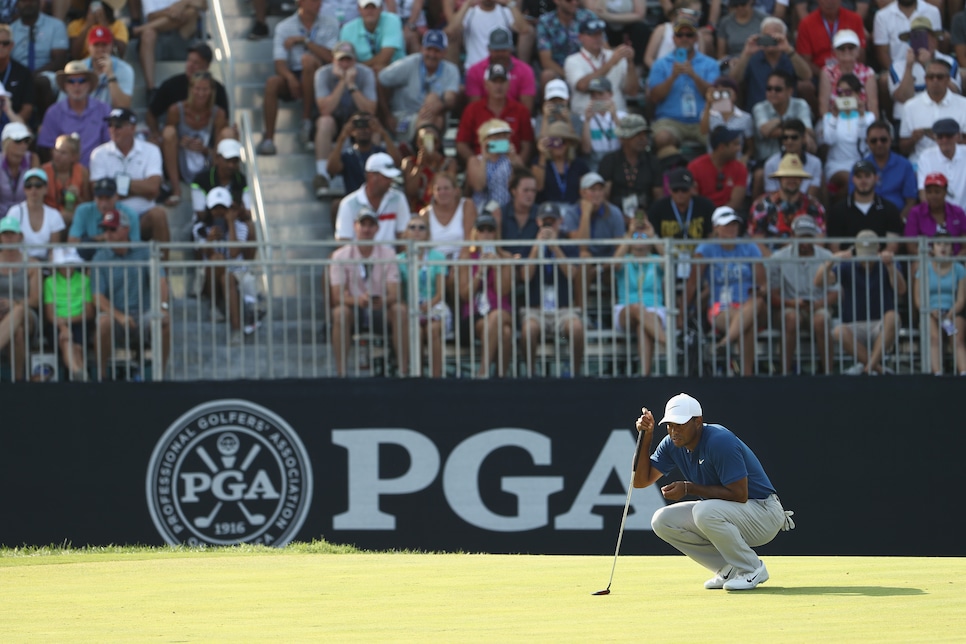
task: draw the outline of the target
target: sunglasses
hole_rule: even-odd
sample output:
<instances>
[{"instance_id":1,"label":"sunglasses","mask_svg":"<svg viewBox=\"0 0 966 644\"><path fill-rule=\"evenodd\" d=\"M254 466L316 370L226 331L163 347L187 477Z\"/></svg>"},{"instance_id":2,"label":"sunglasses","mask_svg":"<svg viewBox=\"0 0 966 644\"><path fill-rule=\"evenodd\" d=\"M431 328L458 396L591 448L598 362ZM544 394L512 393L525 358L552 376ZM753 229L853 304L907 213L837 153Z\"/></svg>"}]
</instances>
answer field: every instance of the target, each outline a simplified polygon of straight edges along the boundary
<instances>
[{"instance_id":1,"label":"sunglasses","mask_svg":"<svg viewBox=\"0 0 966 644\"><path fill-rule=\"evenodd\" d=\"M558 137L547 137L544 141L545 147L552 149L556 149L560 148L564 146L564 142L562 138Z\"/></svg>"},{"instance_id":2,"label":"sunglasses","mask_svg":"<svg viewBox=\"0 0 966 644\"><path fill-rule=\"evenodd\" d=\"M692 31L686 31L684 32L679 32L673 35L677 36L676 37L688 39L692 39L696 38L696 33Z\"/></svg>"},{"instance_id":3,"label":"sunglasses","mask_svg":"<svg viewBox=\"0 0 966 644\"><path fill-rule=\"evenodd\" d=\"M716 179L716 185L715 190L718 191L722 190L724 186L725 176L722 172L718 172Z\"/></svg>"},{"instance_id":4,"label":"sunglasses","mask_svg":"<svg viewBox=\"0 0 966 644\"><path fill-rule=\"evenodd\" d=\"M928 80L944 80L950 77L948 74L934 73L926 74L925 78Z\"/></svg>"},{"instance_id":5,"label":"sunglasses","mask_svg":"<svg viewBox=\"0 0 966 644\"><path fill-rule=\"evenodd\" d=\"M691 192L691 188L680 187L676 187L678 188L673 188L671 189L672 193L687 193Z\"/></svg>"},{"instance_id":6,"label":"sunglasses","mask_svg":"<svg viewBox=\"0 0 966 644\"><path fill-rule=\"evenodd\" d=\"M767 92L781 92L785 91L786 88L783 86L770 86L770 85L765 88Z\"/></svg>"},{"instance_id":7,"label":"sunglasses","mask_svg":"<svg viewBox=\"0 0 966 644\"><path fill-rule=\"evenodd\" d=\"M889 137L871 137L867 140L869 144L880 144L889 142Z\"/></svg>"},{"instance_id":8,"label":"sunglasses","mask_svg":"<svg viewBox=\"0 0 966 644\"><path fill-rule=\"evenodd\" d=\"M851 96L855 93L850 89L839 89L837 93L838 93L839 96Z\"/></svg>"},{"instance_id":9,"label":"sunglasses","mask_svg":"<svg viewBox=\"0 0 966 644\"><path fill-rule=\"evenodd\" d=\"M427 225L421 224L417 224L419 225L409 225L408 228L409 230L420 231L424 231L428 229Z\"/></svg>"},{"instance_id":10,"label":"sunglasses","mask_svg":"<svg viewBox=\"0 0 966 644\"><path fill-rule=\"evenodd\" d=\"M795 141L800 139L800 135L796 134L792 134L794 135L783 135L780 140L787 141Z\"/></svg>"},{"instance_id":11,"label":"sunglasses","mask_svg":"<svg viewBox=\"0 0 966 644\"><path fill-rule=\"evenodd\" d=\"M66 80L67 83L72 85L85 84L87 83L87 77L71 77Z\"/></svg>"},{"instance_id":12,"label":"sunglasses","mask_svg":"<svg viewBox=\"0 0 966 644\"><path fill-rule=\"evenodd\" d=\"M25 189L41 189L46 187L45 183L38 181L31 181L24 184Z\"/></svg>"},{"instance_id":13,"label":"sunglasses","mask_svg":"<svg viewBox=\"0 0 966 644\"><path fill-rule=\"evenodd\" d=\"M645 239L649 238L649 234L642 232L635 232L631 235L633 239Z\"/></svg>"},{"instance_id":14,"label":"sunglasses","mask_svg":"<svg viewBox=\"0 0 966 644\"><path fill-rule=\"evenodd\" d=\"M487 225L483 225L485 226L480 226L476 228L480 232L488 232L495 233L496 231L495 227Z\"/></svg>"},{"instance_id":15,"label":"sunglasses","mask_svg":"<svg viewBox=\"0 0 966 644\"><path fill-rule=\"evenodd\" d=\"M12 45L12 41L10 40L3 40L5 41L0 41L0 46L5 47L7 47Z\"/></svg>"}]
</instances>

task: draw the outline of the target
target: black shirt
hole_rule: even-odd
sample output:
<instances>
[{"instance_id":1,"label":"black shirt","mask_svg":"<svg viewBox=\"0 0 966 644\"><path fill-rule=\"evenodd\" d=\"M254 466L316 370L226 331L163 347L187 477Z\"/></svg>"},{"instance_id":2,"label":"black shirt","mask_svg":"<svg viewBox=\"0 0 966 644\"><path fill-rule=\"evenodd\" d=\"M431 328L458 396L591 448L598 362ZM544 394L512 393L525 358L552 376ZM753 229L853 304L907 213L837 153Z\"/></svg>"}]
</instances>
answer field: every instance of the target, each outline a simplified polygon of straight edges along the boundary
<instances>
[{"instance_id":1,"label":"black shirt","mask_svg":"<svg viewBox=\"0 0 966 644\"><path fill-rule=\"evenodd\" d=\"M7 91L11 94L12 108L15 113L19 113L24 104L37 105L33 76L25 66L15 61L11 58L5 68L0 71L0 80Z\"/></svg>"},{"instance_id":2,"label":"black shirt","mask_svg":"<svg viewBox=\"0 0 966 644\"><path fill-rule=\"evenodd\" d=\"M862 230L872 230L880 237L884 237L888 232L901 237L904 233L904 227L899 209L890 201L875 194L872 204L867 214L855 206L854 195L850 194L847 199L834 205L827 213L826 233L829 238L846 237L853 238ZM853 243L842 243L840 248L845 249L852 247Z\"/></svg>"},{"instance_id":3,"label":"black shirt","mask_svg":"<svg viewBox=\"0 0 966 644\"><path fill-rule=\"evenodd\" d=\"M217 179L217 169L213 166L195 175L191 186L196 186L206 194L213 188L221 185ZM244 175L240 172L235 172L226 186L231 194L234 204L242 204L242 196L247 186L247 181Z\"/></svg>"},{"instance_id":4,"label":"black shirt","mask_svg":"<svg viewBox=\"0 0 966 644\"><path fill-rule=\"evenodd\" d=\"M661 185L662 175L655 158L646 153L639 153L636 171L628 165L622 148L606 154L600 161L598 171L604 179L611 183L611 187L609 200L623 212L623 198L636 193L639 206L647 210L651 200L654 188Z\"/></svg>"},{"instance_id":5,"label":"black shirt","mask_svg":"<svg viewBox=\"0 0 966 644\"><path fill-rule=\"evenodd\" d=\"M693 196L691 202L691 216L687 236L683 234L683 226L687 221L688 216L687 209L679 211L680 223L672 207L671 197L665 197L656 201L648 212L648 217L656 232L662 238L687 239L701 240L709 236L712 231L711 216L715 209L714 204L708 199L702 196Z\"/></svg>"},{"instance_id":6,"label":"black shirt","mask_svg":"<svg viewBox=\"0 0 966 644\"><path fill-rule=\"evenodd\" d=\"M157 118L165 116L169 107L174 104L187 98L188 94L189 79L185 73L181 73L169 78L162 83L149 107L150 112ZM225 110L226 115L229 114L228 98L224 86L218 81L213 79L215 90L215 104Z\"/></svg>"}]
</instances>

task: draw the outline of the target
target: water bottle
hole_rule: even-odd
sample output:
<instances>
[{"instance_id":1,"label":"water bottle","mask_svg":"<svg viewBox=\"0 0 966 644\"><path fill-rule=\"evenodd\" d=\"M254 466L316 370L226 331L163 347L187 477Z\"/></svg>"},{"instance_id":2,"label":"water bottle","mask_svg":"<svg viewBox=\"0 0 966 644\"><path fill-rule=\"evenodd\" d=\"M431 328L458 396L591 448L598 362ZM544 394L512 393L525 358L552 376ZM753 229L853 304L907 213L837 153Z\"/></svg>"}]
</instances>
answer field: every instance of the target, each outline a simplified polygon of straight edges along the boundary
<instances>
[{"instance_id":1,"label":"water bottle","mask_svg":"<svg viewBox=\"0 0 966 644\"><path fill-rule=\"evenodd\" d=\"M77 196L73 190L67 189L64 193L64 201L65 207L68 212L73 212L76 204Z\"/></svg>"},{"instance_id":2,"label":"water bottle","mask_svg":"<svg viewBox=\"0 0 966 644\"><path fill-rule=\"evenodd\" d=\"M957 332L957 330L954 321L947 318L944 318L941 325L943 330L947 336L951 336Z\"/></svg>"},{"instance_id":3,"label":"water bottle","mask_svg":"<svg viewBox=\"0 0 966 644\"><path fill-rule=\"evenodd\" d=\"M689 82L686 86L682 94L682 115L686 118L697 118L697 111L696 98L693 87Z\"/></svg>"}]
</instances>

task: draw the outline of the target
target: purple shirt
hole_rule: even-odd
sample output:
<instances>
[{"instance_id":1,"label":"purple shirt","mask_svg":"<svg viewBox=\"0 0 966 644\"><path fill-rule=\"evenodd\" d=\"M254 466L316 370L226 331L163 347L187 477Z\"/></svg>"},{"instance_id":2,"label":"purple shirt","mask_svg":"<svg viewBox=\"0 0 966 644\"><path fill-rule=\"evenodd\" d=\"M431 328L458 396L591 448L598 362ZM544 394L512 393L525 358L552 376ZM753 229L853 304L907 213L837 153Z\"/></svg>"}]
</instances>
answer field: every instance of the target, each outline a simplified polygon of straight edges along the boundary
<instances>
[{"instance_id":1,"label":"purple shirt","mask_svg":"<svg viewBox=\"0 0 966 644\"><path fill-rule=\"evenodd\" d=\"M89 166L90 155L94 148L111 140L106 120L111 110L110 105L93 98L88 98L88 105L80 116L71 108L67 100L56 102L47 110L40 128L37 143L38 147L54 148L57 136L77 132L80 137L81 149L80 162L85 168Z\"/></svg>"},{"instance_id":2,"label":"purple shirt","mask_svg":"<svg viewBox=\"0 0 966 644\"><path fill-rule=\"evenodd\" d=\"M12 205L25 201L24 184L24 174L30 169L31 159L31 153L27 150L17 170L17 178L14 179L6 157L0 157L0 218L4 217Z\"/></svg>"},{"instance_id":3,"label":"purple shirt","mask_svg":"<svg viewBox=\"0 0 966 644\"><path fill-rule=\"evenodd\" d=\"M928 203L922 202L911 208L909 212L903 236L910 237L921 236L933 237L939 232L937 223L930 213ZM947 201L945 205L945 233L951 237L966 237L966 212L960 207ZM953 254L959 254L962 244L953 243Z\"/></svg>"}]
</instances>

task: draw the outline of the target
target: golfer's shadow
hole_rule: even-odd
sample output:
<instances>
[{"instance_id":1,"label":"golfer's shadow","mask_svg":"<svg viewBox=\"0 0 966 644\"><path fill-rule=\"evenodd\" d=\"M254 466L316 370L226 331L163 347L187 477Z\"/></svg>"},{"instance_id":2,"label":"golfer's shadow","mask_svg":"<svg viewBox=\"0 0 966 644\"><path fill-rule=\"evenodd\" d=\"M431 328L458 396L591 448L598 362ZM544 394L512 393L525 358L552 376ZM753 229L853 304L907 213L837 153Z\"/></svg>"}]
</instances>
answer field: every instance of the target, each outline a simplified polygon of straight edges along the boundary
<instances>
[{"instance_id":1,"label":"golfer's shadow","mask_svg":"<svg viewBox=\"0 0 966 644\"><path fill-rule=\"evenodd\" d=\"M768 586L758 586L751 594L801 595L805 596L816 595L865 596L872 597L907 596L926 595L925 591L917 588L909 588L878 586L792 586L784 587L772 585ZM739 593L728 593L732 595Z\"/></svg>"}]
</instances>

